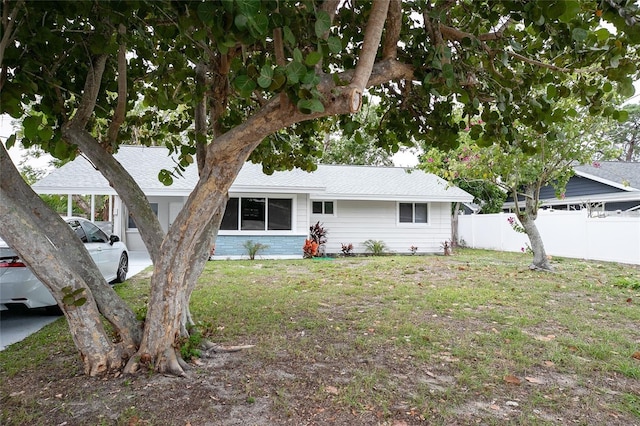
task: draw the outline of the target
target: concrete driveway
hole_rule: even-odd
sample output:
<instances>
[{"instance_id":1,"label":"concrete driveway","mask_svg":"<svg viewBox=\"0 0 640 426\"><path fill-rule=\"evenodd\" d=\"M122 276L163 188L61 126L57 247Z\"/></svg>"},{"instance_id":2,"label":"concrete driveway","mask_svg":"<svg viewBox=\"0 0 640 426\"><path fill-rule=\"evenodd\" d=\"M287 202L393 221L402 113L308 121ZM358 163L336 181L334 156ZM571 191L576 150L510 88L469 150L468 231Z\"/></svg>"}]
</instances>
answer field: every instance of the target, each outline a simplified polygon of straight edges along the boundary
<instances>
[{"instance_id":1,"label":"concrete driveway","mask_svg":"<svg viewBox=\"0 0 640 426\"><path fill-rule=\"evenodd\" d=\"M0 350L4 350L8 346L22 340L31 334L39 330L46 325L61 317L58 315L54 315L48 314L44 309L15 309L17 310L0 311ZM129 254L129 271L126 278L130 278L152 265L150 258L146 252L132 251Z\"/></svg>"}]
</instances>

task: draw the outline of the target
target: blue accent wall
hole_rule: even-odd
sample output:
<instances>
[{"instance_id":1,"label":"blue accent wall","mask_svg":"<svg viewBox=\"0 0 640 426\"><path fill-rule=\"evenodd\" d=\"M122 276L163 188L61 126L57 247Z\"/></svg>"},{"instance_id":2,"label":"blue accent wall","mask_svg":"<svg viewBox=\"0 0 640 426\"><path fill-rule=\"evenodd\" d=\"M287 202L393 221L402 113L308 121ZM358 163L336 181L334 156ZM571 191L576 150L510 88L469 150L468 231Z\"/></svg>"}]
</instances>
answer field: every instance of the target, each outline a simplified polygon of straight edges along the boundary
<instances>
[{"instance_id":1,"label":"blue accent wall","mask_svg":"<svg viewBox=\"0 0 640 426\"><path fill-rule=\"evenodd\" d=\"M294 235L283 236L281 235L268 236L262 235L257 236L248 234L250 235L218 235L215 245L215 257L236 256L249 256L244 246L245 242L250 240L256 243L260 243L270 246L259 252L258 256L303 256L303 247L306 236Z\"/></svg>"}]
</instances>

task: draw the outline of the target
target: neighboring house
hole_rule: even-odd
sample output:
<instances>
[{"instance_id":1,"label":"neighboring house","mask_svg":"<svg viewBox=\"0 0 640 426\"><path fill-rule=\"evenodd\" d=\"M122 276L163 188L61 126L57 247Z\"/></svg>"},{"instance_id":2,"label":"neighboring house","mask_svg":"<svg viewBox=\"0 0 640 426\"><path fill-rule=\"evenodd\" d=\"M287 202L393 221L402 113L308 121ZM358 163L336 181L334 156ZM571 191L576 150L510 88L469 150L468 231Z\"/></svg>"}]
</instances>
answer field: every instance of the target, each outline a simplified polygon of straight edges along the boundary
<instances>
[{"instance_id":1,"label":"neighboring house","mask_svg":"<svg viewBox=\"0 0 640 426\"><path fill-rule=\"evenodd\" d=\"M298 169L265 175L260 165L246 163L229 190L230 197L215 247L215 256L222 258L246 257L247 251L242 245L247 241L259 242L270 246L260 255L273 258L302 258L302 248L312 225L319 221L328 231L327 254L340 254L342 244L353 244L355 254L364 252L363 242L370 239L383 241L391 252L410 254L410 246L418 247L418 253L441 253L443 243L451 238L451 202L472 202L471 195L434 175L415 170L410 172L403 168L381 167L319 165L316 171L309 173ZM198 178L196 166L191 166L169 186L165 186L157 179L161 169L172 170L175 164L165 147L121 146L115 157L134 178L148 198L163 228L167 230L178 215ZM83 157L78 157L34 184L32 189L41 194L69 194L69 211L71 207L71 195L108 195L112 199L110 218L114 233L120 235L130 250L145 250L135 224L118 196L101 174Z\"/></svg>"},{"instance_id":2,"label":"neighboring house","mask_svg":"<svg viewBox=\"0 0 640 426\"><path fill-rule=\"evenodd\" d=\"M557 198L553 186L544 186L540 192L540 199L543 208L552 208L556 210L578 210L586 208L599 214L610 213L634 212L640 215L640 163L636 162L597 162L591 165L583 165L574 167L575 175L571 177L562 198ZM504 205L504 209L509 211L515 207L511 196Z\"/></svg>"}]
</instances>

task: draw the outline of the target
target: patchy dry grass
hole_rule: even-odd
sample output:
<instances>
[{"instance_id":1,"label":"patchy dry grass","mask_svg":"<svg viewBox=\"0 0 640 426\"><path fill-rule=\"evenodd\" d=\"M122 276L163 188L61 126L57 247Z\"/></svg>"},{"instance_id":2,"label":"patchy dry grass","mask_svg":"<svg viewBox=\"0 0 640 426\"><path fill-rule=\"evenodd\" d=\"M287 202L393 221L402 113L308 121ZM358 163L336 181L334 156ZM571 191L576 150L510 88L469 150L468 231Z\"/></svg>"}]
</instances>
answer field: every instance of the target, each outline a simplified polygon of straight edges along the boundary
<instances>
[{"instance_id":1,"label":"patchy dry grass","mask_svg":"<svg viewBox=\"0 0 640 426\"><path fill-rule=\"evenodd\" d=\"M451 257L434 256L360 257L329 260L209 262L192 297L192 311L207 339L223 344L254 344L252 349L230 354L208 354L193 364L190 380L148 375L102 379L84 378L64 322L60 320L28 339L0 353L2 368L2 424L151 424L155 425L328 424L407 424L601 424L640 425L640 360L635 357L640 349L640 267L554 258L556 273L531 272L525 255L463 249ZM142 275L119 286L118 291L142 314L149 276Z\"/></svg>"}]
</instances>

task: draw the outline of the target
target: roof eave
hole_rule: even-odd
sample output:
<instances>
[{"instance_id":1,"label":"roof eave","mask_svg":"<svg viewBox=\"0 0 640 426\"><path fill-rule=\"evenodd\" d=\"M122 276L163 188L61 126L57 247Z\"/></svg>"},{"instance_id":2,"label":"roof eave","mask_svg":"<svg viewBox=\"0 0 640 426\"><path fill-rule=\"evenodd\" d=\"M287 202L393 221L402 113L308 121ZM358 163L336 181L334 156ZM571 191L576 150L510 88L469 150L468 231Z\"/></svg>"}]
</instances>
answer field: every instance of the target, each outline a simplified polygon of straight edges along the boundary
<instances>
[{"instance_id":1,"label":"roof eave","mask_svg":"<svg viewBox=\"0 0 640 426\"><path fill-rule=\"evenodd\" d=\"M310 193L310 199L314 200L342 200L365 201L395 201L418 202L471 202L474 198L471 196L448 196L436 195L432 196L426 195L390 195L368 194L346 194L324 193Z\"/></svg>"},{"instance_id":2,"label":"roof eave","mask_svg":"<svg viewBox=\"0 0 640 426\"><path fill-rule=\"evenodd\" d=\"M639 191L639 189L626 185L607 179L585 172L579 170L575 170L576 175L601 183L605 184L612 187L626 191Z\"/></svg>"}]
</instances>

